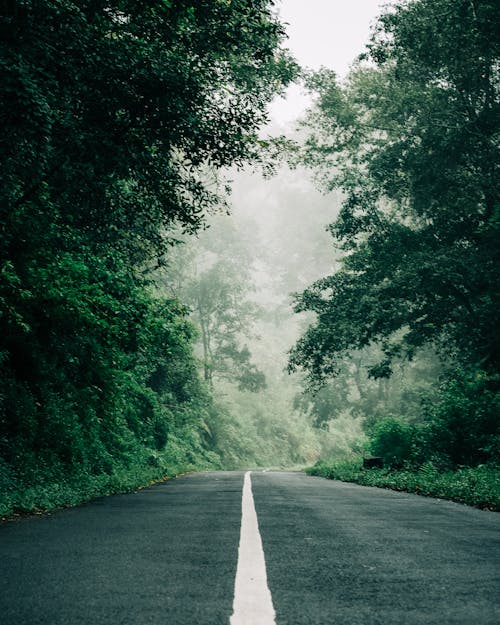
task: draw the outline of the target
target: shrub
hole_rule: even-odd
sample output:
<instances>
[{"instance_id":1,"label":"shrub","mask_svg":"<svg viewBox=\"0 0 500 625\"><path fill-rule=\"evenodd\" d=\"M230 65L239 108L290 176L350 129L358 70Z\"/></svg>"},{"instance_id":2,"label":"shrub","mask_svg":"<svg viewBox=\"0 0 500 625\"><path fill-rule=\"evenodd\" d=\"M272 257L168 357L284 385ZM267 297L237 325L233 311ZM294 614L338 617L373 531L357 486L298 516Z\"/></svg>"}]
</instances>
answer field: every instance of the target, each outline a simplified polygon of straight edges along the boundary
<instances>
[{"instance_id":1,"label":"shrub","mask_svg":"<svg viewBox=\"0 0 500 625\"><path fill-rule=\"evenodd\" d=\"M500 510L500 491L498 487L500 479L500 471L498 467L485 465L480 465L476 467L465 467L451 471L441 471L431 462L424 463L418 470L399 470L377 469L366 471L361 470L361 458L353 458L346 460L328 462L320 461L313 467L306 469L307 474L365 485L415 493L421 495L453 500L462 503L492 510Z\"/></svg>"},{"instance_id":2,"label":"shrub","mask_svg":"<svg viewBox=\"0 0 500 625\"><path fill-rule=\"evenodd\" d=\"M491 388L493 380L483 372L466 373L456 372L452 380L447 382L442 388L439 402L427 408L424 427L421 432L422 450L427 457L436 457L444 464L448 463L451 467L460 465L473 466L487 462L498 462L500 458L500 394Z\"/></svg>"},{"instance_id":3,"label":"shrub","mask_svg":"<svg viewBox=\"0 0 500 625\"><path fill-rule=\"evenodd\" d=\"M415 428L399 419L388 417L379 422L374 428L369 445L369 449L373 455L381 457L387 466L401 466L413 456L414 448L413 443L415 432Z\"/></svg>"}]
</instances>

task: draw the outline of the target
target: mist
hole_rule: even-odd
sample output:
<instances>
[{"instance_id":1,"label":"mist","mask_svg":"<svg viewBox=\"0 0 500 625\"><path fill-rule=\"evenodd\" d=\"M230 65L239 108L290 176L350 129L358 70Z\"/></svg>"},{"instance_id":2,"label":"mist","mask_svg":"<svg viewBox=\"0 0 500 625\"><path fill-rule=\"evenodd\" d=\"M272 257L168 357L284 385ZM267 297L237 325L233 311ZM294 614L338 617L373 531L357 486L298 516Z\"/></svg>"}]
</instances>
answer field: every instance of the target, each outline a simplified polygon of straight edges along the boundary
<instances>
[{"instance_id":1,"label":"mist","mask_svg":"<svg viewBox=\"0 0 500 625\"><path fill-rule=\"evenodd\" d=\"M190 307L192 320L200 329L197 352L218 403L218 416L206 426L211 445L221 456L227 467L297 467L316 462L320 457L347 456L365 440L360 419L353 418L347 409L339 412L318 429L310 406L304 400L303 374L287 372L288 353L310 322L312 316L293 312L294 295L319 278L329 275L336 268L337 258L327 227L337 216L341 199L339 194L322 194L315 186L310 174L305 170L282 166L274 176L266 177L255 171L229 172L233 187L230 199L231 212L212 215L205 230L194 238L186 237L181 245L173 250L169 266L161 282L166 289ZM265 375L265 385L254 389L245 387L240 375L243 364L240 350L248 350L252 370ZM211 334L212 345L204 347L204 331ZM234 340L233 346L228 345L229 334Z\"/></svg>"}]
</instances>

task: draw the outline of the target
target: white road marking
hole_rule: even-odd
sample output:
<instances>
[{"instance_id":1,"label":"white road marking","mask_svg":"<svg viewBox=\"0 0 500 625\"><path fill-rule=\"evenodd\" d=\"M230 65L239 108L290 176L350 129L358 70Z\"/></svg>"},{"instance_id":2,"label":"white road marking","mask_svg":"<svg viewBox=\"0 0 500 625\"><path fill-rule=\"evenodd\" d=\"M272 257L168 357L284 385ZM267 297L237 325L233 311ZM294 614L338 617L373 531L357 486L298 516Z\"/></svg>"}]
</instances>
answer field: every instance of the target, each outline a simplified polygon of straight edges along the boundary
<instances>
[{"instance_id":1,"label":"white road marking","mask_svg":"<svg viewBox=\"0 0 500 625\"><path fill-rule=\"evenodd\" d=\"M275 613L269 588L267 584L267 578L264 554L252 492L250 471L245 473L242 498L242 516L233 608L233 614L230 620L230 625L275 625Z\"/></svg>"}]
</instances>

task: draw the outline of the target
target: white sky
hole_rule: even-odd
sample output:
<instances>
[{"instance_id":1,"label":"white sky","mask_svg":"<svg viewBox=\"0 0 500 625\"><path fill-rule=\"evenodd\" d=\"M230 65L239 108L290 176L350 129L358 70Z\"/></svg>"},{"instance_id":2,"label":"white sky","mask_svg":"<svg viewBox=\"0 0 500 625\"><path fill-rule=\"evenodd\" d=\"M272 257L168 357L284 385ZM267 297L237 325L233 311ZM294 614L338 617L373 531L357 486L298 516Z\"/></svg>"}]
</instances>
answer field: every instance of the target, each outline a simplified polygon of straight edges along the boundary
<instances>
[{"instance_id":1,"label":"white sky","mask_svg":"<svg viewBox=\"0 0 500 625\"><path fill-rule=\"evenodd\" d=\"M362 52L369 38L370 26L388 0L278 0L277 5L282 21L289 24L286 28L289 38L285 44L291 51L301 65L314 69L324 66L334 70L340 78L345 76L351 63ZM286 99L275 100L270 106L271 121L281 124L285 124L297 118L307 106L309 100L296 85L289 88Z\"/></svg>"}]
</instances>

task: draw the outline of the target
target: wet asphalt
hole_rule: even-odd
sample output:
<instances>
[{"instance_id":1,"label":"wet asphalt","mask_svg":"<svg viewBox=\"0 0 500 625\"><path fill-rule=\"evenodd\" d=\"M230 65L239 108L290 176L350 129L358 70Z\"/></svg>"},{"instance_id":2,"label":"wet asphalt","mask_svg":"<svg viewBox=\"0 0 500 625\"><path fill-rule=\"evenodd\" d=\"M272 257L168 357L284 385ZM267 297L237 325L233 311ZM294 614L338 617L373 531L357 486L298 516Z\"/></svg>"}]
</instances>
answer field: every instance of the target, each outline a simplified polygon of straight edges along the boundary
<instances>
[{"instance_id":1,"label":"wet asphalt","mask_svg":"<svg viewBox=\"0 0 500 625\"><path fill-rule=\"evenodd\" d=\"M276 625L498 625L500 621L500 515L440 500L337 482L290 472L257 472L252 472L252 486L267 566L267 575L276 614ZM187 475L134 493L99 499L77 508L0 524L0 623L4 625L228 625L231 614L238 550L243 472L213 472Z\"/></svg>"}]
</instances>

